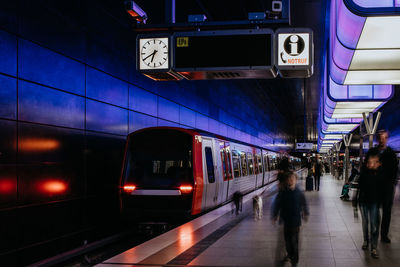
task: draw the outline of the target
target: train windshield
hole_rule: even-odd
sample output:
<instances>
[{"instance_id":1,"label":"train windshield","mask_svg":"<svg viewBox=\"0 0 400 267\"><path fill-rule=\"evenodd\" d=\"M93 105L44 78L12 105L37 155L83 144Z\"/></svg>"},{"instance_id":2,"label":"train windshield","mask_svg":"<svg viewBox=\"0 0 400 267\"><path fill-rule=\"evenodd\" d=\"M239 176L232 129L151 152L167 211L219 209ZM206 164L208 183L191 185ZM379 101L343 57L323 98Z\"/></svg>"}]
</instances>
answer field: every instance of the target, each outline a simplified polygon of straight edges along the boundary
<instances>
[{"instance_id":1,"label":"train windshield","mask_svg":"<svg viewBox=\"0 0 400 267\"><path fill-rule=\"evenodd\" d=\"M158 130L141 132L131 136L128 149L125 176L125 182L134 184L138 188L151 188L155 189L172 188L178 187L184 184L193 184L192 155L192 136L183 132L172 130L162 129L164 130Z\"/></svg>"}]
</instances>

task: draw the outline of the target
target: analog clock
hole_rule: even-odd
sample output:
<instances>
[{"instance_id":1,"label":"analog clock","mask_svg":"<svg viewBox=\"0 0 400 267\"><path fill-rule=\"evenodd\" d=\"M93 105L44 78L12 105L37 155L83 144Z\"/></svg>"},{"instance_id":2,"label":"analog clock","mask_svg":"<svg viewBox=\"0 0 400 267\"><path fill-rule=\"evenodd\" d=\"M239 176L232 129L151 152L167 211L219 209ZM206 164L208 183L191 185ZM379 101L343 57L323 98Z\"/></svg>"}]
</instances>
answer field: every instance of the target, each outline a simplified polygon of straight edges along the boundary
<instances>
[{"instance_id":1,"label":"analog clock","mask_svg":"<svg viewBox=\"0 0 400 267\"><path fill-rule=\"evenodd\" d=\"M167 36L162 38L145 38L139 39L138 58L139 56L139 69L144 70L169 69L169 44Z\"/></svg>"}]
</instances>

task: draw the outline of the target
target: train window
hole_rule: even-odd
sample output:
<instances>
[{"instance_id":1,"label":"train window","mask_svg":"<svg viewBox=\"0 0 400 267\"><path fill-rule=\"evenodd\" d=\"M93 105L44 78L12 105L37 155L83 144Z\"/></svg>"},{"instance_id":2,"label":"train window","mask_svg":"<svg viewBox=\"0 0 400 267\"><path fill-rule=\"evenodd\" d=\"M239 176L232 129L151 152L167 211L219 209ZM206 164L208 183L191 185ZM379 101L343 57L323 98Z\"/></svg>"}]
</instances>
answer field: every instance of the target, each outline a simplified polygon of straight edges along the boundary
<instances>
[{"instance_id":1,"label":"train window","mask_svg":"<svg viewBox=\"0 0 400 267\"><path fill-rule=\"evenodd\" d=\"M131 138L128 144L128 150L126 160L125 179L125 183L133 183L139 188L157 188L161 189L174 187L178 187L182 184L193 184L192 154L192 137L185 133L167 130L157 131L138 133Z\"/></svg>"},{"instance_id":2,"label":"train window","mask_svg":"<svg viewBox=\"0 0 400 267\"><path fill-rule=\"evenodd\" d=\"M263 168L262 167L261 155L257 154L256 157L257 162L256 166L258 166L258 173L262 173Z\"/></svg>"},{"instance_id":3,"label":"train window","mask_svg":"<svg viewBox=\"0 0 400 267\"><path fill-rule=\"evenodd\" d=\"M242 176L246 176L248 175L248 171L247 166L248 166L247 161L246 153L241 152L243 153L240 154L241 160Z\"/></svg>"},{"instance_id":4,"label":"train window","mask_svg":"<svg viewBox=\"0 0 400 267\"><path fill-rule=\"evenodd\" d=\"M271 171L275 170L274 169L274 162L272 157L268 157L268 161L270 168Z\"/></svg>"},{"instance_id":5,"label":"train window","mask_svg":"<svg viewBox=\"0 0 400 267\"><path fill-rule=\"evenodd\" d=\"M254 166L255 174L259 174L260 170L259 172L258 160L257 156L259 155L254 155Z\"/></svg>"},{"instance_id":6,"label":"train window","mask_svg":"<svg viewBox=\"0 0 400 267\"><path fill-rule=\"evenodd\" d=\"M268 172L269 171L268 166L268 159L267 155L264 155L264 159L263 157L264 161L264 172Z\"/></svg>"},{"instance_id":7,"label":"train window","mask_svg":"<svg viewBox=\"0 0 400 267\"><path fill-rule=\"evenodd\" d=\"M222 150L221 148L220 152L221 156L221 160L223 172L223 179L226 180L228 179L227 174L226 157L226 153L223 148Z\"/></svg>"},{"instance_id":8,"label":"train window","mask_svg":"<svg viewBox=\"0 0 400 267\"><path fill-rule=\"evenodd\" d=\"M215 182L214 167L212 152L212 151L211 147L205 147L205 151L206 161L207 169L208 181L209 183L213 183Z\"/></svg>"},{"instance_id":9,"label":"train window","mask_svg":"<svg viewBox=\"0 0 400 267\"><path fill-rule=\"evenodd\" d=\"M233 167L234 177L237 178L241 176L240 167L240 158L239 153L235 150L233 150L232 153L232 157Z\"/></svg>"},{"instance_id":10,"label":"train window","mask_svg":"<svg viewBox=\"0 0 400 267\"><path fill-rule=\"evenodd\" d=\"M254 162L252 153L247 153L248 164L249 168L249 175L253 175L254 173Z\"/></svg>"}]
</instances>

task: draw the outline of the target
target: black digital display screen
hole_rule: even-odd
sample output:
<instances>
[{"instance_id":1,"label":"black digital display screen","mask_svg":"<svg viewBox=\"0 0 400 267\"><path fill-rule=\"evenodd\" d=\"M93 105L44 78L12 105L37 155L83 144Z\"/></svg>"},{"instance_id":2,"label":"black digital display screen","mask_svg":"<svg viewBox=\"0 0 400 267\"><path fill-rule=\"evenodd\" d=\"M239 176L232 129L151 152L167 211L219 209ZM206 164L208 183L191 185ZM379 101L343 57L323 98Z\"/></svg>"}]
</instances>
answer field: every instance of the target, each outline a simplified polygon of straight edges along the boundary
<instances>
[{"instance_id":1,"label":"black digital display screen","mask_svg":"<svg viewBox=\"0 0 400 267\"><path fill-rule=\"evenodd\" d=\"M235 35L213 35L191 36L175 36L175 45L174 64L176 69L183 68L191 69L198 68L240 67L272 66L271 57L272 53L271 40L271 34L239 34Z\"/></svg>"}]
</instances>

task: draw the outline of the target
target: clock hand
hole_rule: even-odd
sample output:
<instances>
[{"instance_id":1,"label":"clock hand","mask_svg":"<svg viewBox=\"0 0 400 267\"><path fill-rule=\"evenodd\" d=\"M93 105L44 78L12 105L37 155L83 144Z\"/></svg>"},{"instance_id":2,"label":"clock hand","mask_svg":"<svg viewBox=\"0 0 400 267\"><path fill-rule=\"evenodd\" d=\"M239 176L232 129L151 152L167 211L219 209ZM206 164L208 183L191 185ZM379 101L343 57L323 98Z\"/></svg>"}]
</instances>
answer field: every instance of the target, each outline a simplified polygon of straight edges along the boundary
<instances>
[{"instance_id":1,"label":"clock hand","mask_svg":"<svg viewBox=\"0 0 400 267\"><path fill-rule=\"evenodd\" d=\"M155 54L159 51L155 50L153 53L153 55L151 61L152 63L153 61Z\"/></svg>"},{"instance_id":2,"label":"clock hand","mask_svg":"<svg viewBox=\"0 0 400 267\"><path fill-rule=\"evenodd\" d=\"M145 60L151 56L153 56L154 59L154 56L157 51L156 49L155 51L144 58L143 57L143 62Z\"/></svg>"}]
</instances>

